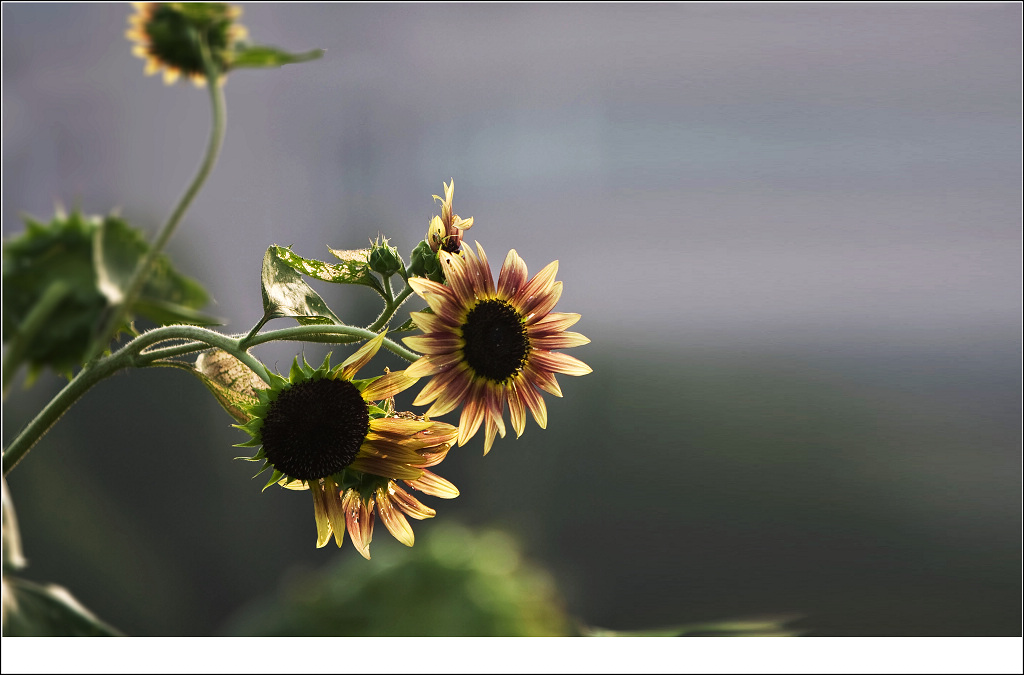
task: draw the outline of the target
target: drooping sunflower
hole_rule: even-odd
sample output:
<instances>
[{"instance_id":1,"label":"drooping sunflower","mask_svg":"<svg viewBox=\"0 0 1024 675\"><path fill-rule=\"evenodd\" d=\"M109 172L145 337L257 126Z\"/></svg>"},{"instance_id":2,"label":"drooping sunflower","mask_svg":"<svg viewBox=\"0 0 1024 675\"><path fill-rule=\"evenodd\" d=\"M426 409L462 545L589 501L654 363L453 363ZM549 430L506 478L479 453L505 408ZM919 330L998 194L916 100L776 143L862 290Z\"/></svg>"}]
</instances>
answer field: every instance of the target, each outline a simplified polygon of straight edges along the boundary
<instances>
[{"instance_id":1,"label":"drooping sunflower","mask_svg":"<svg viewBox=\"0 0 1024 675\"><path fill-rule=\"evenodd\" d=\"M200 42L204 41L218 72L225 73L230 65L231 55L236 43L243 41L248 37L246 28L235 21L241 14L241 8L224 3L132 3L137 12L128 18L130 27L125 34L126 38L136 43L132 50L134 55L146 60L145 73L151 76L162 69L164 83L170 85L183 75L197 86L204 86L206 81Z\"/></svg>"},{"instance_id":2,"label":"drooping sunflower","mask_svg":"<svg viewBox=\"0 0 1024 675\"><path fill-rule=\"evenodd\" d=\"M347 530L360 554L369 559L376 507L387 529L402 543L411 547L415 539L405 515L419 520L436 514L399 486L397 481L430 495L446 498L458 497L458 490L449 482L426 469L441 463L458 434L454 426L395 411L389 399L415 382L402 371L388 373L381 377L358 380L353 376L379 350L384 336L379 336L363 346L338 367L330 368L329 355L317 370L296 359L287 378L271 373L271 387L256 392L259 400L246 408L250 420L238 426L253 437L239 446L261 447L249 460L265 462L259 473L274 471L265 487L275 483L293 489L312 491L317 532L317 547L323 547L332 535L340 548Z\"/></svg>"},{"instance_id":3,"label":"drooping sunflower","mask_svg":"<svg viewBox=\"0 0 1024 675\"><path fill-rule=\"evenodd\" d=\"M577 358L555 351L590 343L588 337L565 330L579 320L580 314L551 312L562 292L562 282L555 280L558 264L555 260L528 281L527 267L514 249L507 254L495 286L483 247L476 243L479 258L466 248L462 257L442 250L440 255L447 285L421 278L409 278L409 285L427 302L433 313L411 312L411 319L424 334L403 339L408 346L425 354L404 371L408 377L431 377L412 404L431 405L425 416L442 415L463 404L458 433L458 444L462 446L485 424L485 454L490 450L496 435L504 436L503 406L508 403L511 422L518 438L525 430L525 409L529 409L540 428L546 428L547 410L539 389L557 396L563 396L554 374L585 375L593 370Z\"/></svg>"}]
</instances>

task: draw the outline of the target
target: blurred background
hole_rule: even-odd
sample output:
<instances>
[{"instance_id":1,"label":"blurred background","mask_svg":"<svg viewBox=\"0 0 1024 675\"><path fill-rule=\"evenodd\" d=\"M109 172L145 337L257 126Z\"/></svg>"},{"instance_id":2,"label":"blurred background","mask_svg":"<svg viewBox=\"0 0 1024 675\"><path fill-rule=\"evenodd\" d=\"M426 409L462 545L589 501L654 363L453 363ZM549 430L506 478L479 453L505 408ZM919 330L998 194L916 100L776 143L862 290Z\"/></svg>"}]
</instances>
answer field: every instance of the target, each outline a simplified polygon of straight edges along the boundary
<instances>
[{"instance_id":1,"label":"blurred background","mask_svg":"<svg viewBox=\"0 0 1024 675\"><path fill-rule=\"evenodd\" d=\"M533 273L557 258L564 291L558 309L584 315L577 328L594 342L571 352L595 369L585 378L561 377L564 399L547 398L550 428L499 441L484 459L482 433L437 470L463 490L456 501L428 499L439 517L416 524L417 546L410 552L379 528L367 563L351 547L318 549L308 496L263 487L232 445L246 438L196 380L170 368L124 373L101 383L69 412L9 478L32 580L61 583L102 619L133 635L309 633L320 597L336 597L340 634L552 634L573 623L622 630L760 617L796 617L788 625L809 635L1019 635L1021 578L1021 6L994 4L648 5L242 5L252 40L294 51L325 47L323 60L276 70L234 72L226 84L228 127L222 157L167 249L179 269L205 283L229 332L245 332L262 316L258 271L268 244L292 245L304 257L325 258L327 248L359 248L381 232L406 255L424 235L443 181L455 178L455 212L477 222L467 238L483 242L494 264L515 247ZM206 92L145 77L125 38L129 5L3 4L3 235L22 231L21 212L48 221L57 203L99 214L114 210L151 235L166 218L200 160L210 124ZM16 386L2 407L5 445L62 385L48 372L28 391ZM344 321L366 324L375 316L371 293L311 282ZM295 353L322 359L320 347L278 343L255 350L267 364L285 372ZM466 601L403 624L398 614L438 607L439 596Z\"/></svg>"}]
</instances>

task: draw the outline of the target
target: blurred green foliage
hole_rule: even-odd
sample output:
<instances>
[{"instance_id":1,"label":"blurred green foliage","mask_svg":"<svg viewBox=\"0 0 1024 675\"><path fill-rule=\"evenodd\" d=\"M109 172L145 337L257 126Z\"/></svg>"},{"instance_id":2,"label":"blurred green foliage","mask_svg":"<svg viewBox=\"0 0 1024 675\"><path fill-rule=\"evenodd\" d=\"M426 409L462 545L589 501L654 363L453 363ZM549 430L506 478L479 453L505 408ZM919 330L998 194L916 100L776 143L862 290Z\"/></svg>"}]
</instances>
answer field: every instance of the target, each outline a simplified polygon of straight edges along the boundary
<instances>
[{"instance_id":1,"label":"blurred green foliage","mask_svg":"<svg viewBox=\"0 0 1024 675\"><path fill-rule=\"evenodd\" d=\"M568 634L571 629L563 604L549 573L524 559L518 543L508 534L492 529L471 530L449 522L440 522L424 528L420 540L411 550L393 545L375 548L373 560L368 562L354 555L340 556L338 563L283 587L275 597L245 606L228 625L228 632L235 635L280 636L556 636Z\"/></svg>"},{"instance_id":2,"label":"blurred green foliage","mask_svg":"<svg viewBox=\"0 0 1024 675\"><path fill-rule=\"evenodd\" d=\"M3 300L2 327L4 343L12 342L4 366L23 361L29 363L31 379L46 366L66 375L83 362L90 339L106 313L119 301L138 263L151 249L141 233L116 216L86 216L77 210L67 215L59 213L46 225L26 216L26 230L3 243ZM175 271L166 255L159 255L139 296L119 330L129 330L134 313L159 324L184 323L207 325L218 321L195 310L209 302L208 294L198 282ZM26 324L26 319L45 297L53 300L31 330Z\"/></svg>"}]
</instances>

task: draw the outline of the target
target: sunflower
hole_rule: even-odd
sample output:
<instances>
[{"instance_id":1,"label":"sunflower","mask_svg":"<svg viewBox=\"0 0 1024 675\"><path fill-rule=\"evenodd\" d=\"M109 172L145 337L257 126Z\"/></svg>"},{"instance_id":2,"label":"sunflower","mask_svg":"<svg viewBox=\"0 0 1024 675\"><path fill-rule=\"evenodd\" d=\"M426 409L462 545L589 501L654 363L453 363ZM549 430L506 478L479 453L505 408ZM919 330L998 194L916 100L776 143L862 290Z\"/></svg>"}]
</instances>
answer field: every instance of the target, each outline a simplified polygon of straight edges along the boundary
<instances>
[{"instance_id":1,"label":"sunflower","mask_svg":"<svg viewBox=\"0 0 1024 675\"><path fill-rule=\"evenodd\" d=\"M240 8L224 3L132 3L137 12L128 18L130 26L124 36L134 42L133 55L146 60L145 75L151 75L163 69L164 84L173 84L183 74L197 86L205 86L206 79L200 42L205 41L216 70L223 75L229 67L235 44L247 38L247 29L234 21L242 14Z\"/></svg>"},{"instance_id":2,"label":"sunflower","mask_svg":"<svg viewBox=\"0 0 1024 675\"><path fill-rule=\"evenodd\" d=\"M250 460L265 462L259 473L273 469L267 488L275 482L292 489L308 489L312 492L317 530L317 547L324 547L332 534L340 548L346 528L359 552L368 559L376 506L386 527L402 543L412 547L414 537L405 515L421 520L436 514L396 484L398 480L424 493L445 498L457 497L459 491L449 482L425 469L442 462L458 432L453 426L405 413L395 413L390 398L416 381L400 371L364 380L353 379L355 373L373 357L383 343L382 335L368 342L339 366L331 369L328 356L317 370L296 359L287 379L271 373L271 387L256 392L259 398L245 409L250 420L238 426L253 437L241 446L262 446Z\"/></svg>"},{"instance_id":3,"label":"sunflower","mask_svg":"<svg viewBox=\"0 0 1024 675\"><path fill-rule=\"evenodd\" d=\"M590 343L583 335L565 330L579 320L580 314L551 312L562 292L562 283L554 281L558 263L553 261L528 282L526 265L514 249L508 253L495 285L483 248L477 242L478 258L467 248L462 256L442 251L440 255L447 285L420 278L409 278L409 285L427 302L432 313L412 312L411 319L424 334L403 339L408 346L425 354L404 371L409 378L432 376L412 404L431 405L425 416L443 415L464 403L459 425L458 445L464 445L485 424L485 455L490 449L496 435L505 436L503 413L506 400L517 437L525 430L525 409L529 409L540 428L546 428L547 416L545 403L538 390L562 396L554 373L582 376L593 370L573 356L553 351Z\"/></svg>"},{"instance_id":4,"label":"sunflower","mask_svg":"<svg viewBox=\"0 0 1024 675\"><path fill-rule=\"evenodd\" d=\"M433 195L434 199L441 203L441 217L434 215L428 227L427 241L432 251L436 253L441 250L453 253L459 253L461 246L463 231L472 228L474 217L463 219L453 213L453 200L454 180L449 184L442 183L444 190L444 197Z\"/></svg>"}]
</instances>

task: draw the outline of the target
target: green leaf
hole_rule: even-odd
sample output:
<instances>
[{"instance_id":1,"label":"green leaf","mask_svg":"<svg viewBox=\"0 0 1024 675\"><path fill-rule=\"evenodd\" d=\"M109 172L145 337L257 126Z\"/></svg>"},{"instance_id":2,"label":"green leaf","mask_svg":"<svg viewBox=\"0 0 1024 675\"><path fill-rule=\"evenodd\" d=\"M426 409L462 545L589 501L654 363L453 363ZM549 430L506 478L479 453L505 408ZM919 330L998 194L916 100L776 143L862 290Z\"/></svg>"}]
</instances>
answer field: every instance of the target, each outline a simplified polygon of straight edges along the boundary
<instances>
[{"instance_id":1,"label":"green leaf","mask_svg":"<svg viewBox=\"0 0 1024 675\"><path fill-rule=\"evenodd\" d=\"M341 264L332 264L321 261L302 258L288 248L278 246L276 253L282 260L296 271L316 279L332 283L341 283L367 285L384 296L384 289L378 278L371 271L368 260L370 249L363 249L344 251L329 249L331 253L341 260Z\"/></svg>"},{"instance_id":2,"label":"green leaf","mask_svg":"<svg viewBox=\"0 0 1024 675\"><path fill-rule=\"evenodd\" d=\"M341 320L331 311L319 295L303 281L300 274L289 263L287 254L291 253L289 249L272 245L266 251L263 263L262 276L262 292L265 318L294 317L301 323L308 324L322 323L329 324L344 324Z\"/></svg>"},{"instance_id":3,"label":"green leaf","mask_svg":"<svg viewBox=\"0 0 1024 675\"><path fill-rule=\"evenodd\" d=\"M3 580L4 589L3 604L3 637L26 636L54 637L59 636L120 636L120 632L97 618L83 606L64 588L53 584L43 585L15 577L5 576Z\"/></svg>"},{"instance_id":4,"label":"green leaf","mask_svg":"<svg viewBox=\"0 0 1024 675\"><path fill-rule=\"evenodd\" d=\"M86 216L77 211L68 214L58 213L47 225L26 217L26 231L3 242L3 339L5 343L16 340L25 343L19 357L29 364L30 374L48 366L58 373L70 372L82 363L93 331L115 304L123 300L125 287L136 265L150 248L140 233L116 216ZM119 330L127 330L135 312L159 324L172 323L210 324L217 320L195 311L208 302L208 296L200 284L174 271L167 256L158 256L140 297ZM42 328L31 335L22 335L25 319L52 294L54 286L68 289L42 318Z\"/></svg>"},{"instance_id":5,"label":"green leaf","mask_svg":"<svg viewBox=\"0 0 1024 675\"><path fill-rule=\"evenodd\" d=\"M254 45L239 49L235 52L230 64L230 69L247 68L271 68L318 59L324 55L325 49L316 49L301 53L290 53L274 47L259 45Z\"/></svg>"},{"instance_id":6,"label":"green leaf","mask_svg":"<svg viewBox=\"0 0 1024 675\"><path fill-rule=\"evenodd\" d=\"M786 624L800 617L794 616L730 620L697 624L687 624L653 629L629 631L619 631L585 626L581 631L581 635L589 637L763 637L784 637L799 636L799 632L788 628Z\"/></svg>"}]
</instances>

